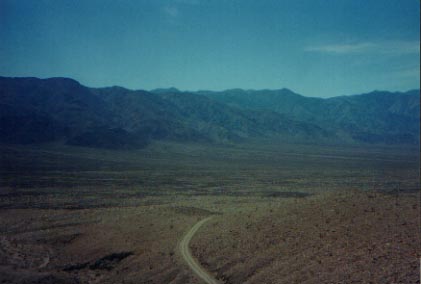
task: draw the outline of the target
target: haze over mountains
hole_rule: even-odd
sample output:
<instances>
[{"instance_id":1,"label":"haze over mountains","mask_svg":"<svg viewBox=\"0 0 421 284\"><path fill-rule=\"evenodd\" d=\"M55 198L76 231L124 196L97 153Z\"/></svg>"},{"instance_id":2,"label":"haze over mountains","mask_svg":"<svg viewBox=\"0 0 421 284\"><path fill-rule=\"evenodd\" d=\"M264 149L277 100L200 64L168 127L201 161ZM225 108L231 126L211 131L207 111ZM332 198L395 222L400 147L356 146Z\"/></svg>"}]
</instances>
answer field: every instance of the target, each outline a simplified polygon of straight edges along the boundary
<instances>
[{"instance_id":1,"label":"haze over mountains","mask_svg":"<svg viewBox=\"0 0 421 284\"><path fill-rule=\"evenodd\" d=\"M54 142L60 142L74 145L104 148L137 148L145 146L150 140L170 140L215 143L233 143L260 139L289 142L312 143L350 143L419 144L420 111L419 90L396 92L376 91L367 94L337 97L326 99L301 96L288 89L272 90L249 90L235 89L217 92L207 91L181 92L176 89L156 89L151 91L131 90L120 87L94 88L85 87L74 80L66 78L39 79L35 78L14 78L0 77L0 143L23 144Z\"/></svg>"}]
</instances>

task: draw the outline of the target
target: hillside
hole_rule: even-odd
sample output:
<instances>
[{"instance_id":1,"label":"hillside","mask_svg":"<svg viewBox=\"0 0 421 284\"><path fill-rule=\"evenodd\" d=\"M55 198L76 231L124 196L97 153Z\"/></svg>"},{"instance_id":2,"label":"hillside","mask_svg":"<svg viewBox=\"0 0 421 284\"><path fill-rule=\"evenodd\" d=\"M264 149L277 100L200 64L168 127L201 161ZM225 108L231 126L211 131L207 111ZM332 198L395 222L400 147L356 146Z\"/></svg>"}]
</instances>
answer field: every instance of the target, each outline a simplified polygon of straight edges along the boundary
<instances>
[{"instance_id":1,"label":"hillside","mask_svg":"<svg viewBox=\"0 0 421 284\"><path fill-rule=\"evenodd\" d=\"M203 91L198 93L223 103L242 109L272 111L288 116L298 121L314 123L324 129L334 131L343 139L347 138L359 142L395 144L403 143L416 144L419 140L419 125L420 113L419 90L414 90L403 93L398 92L376 91L365 94L349 96L343 96L326 99L304 97L287 89L275 90L247 90L236 89L219 92L209 92Z\"/></svg>"},{"instance_id":2,"label":"hillside","mask_svg":"<svg viewBox=\"0 0 421 284\"><path fill-rule=\"evenodd\" d=\"M60 141L72 145L105 148L137 148L145 146L150 140L169 140L214 143L235 143L252 139L265 139L290 142L311 143L365 143L414 144L418 143L419 123L419 91L403 93L375 92L368 94L327 99L303 97L287 89L255 91L236 89L219 92L183 92L174 88L149 91L139 90L134 91L120 87L94 88L86 87L71 79L63 78L40 79L34 78L12 78L0 77L0 142L11 144L24 144Z\"/></svg>"}]
</instances>

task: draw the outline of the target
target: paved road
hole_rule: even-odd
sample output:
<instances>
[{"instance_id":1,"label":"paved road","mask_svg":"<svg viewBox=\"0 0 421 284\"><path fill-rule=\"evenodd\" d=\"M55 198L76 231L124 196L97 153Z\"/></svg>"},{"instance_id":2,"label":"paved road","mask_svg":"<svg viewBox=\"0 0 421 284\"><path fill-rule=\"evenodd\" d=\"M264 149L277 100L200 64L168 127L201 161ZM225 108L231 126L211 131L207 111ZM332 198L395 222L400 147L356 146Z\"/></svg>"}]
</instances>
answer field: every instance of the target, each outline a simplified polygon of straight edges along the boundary
<instances>
[{"instance_id":1,"label":"paved road","mask_svg":"<svg viewBox=\"0 0 421 284\"><path fill-rule=\"evenodd\" d=\"M201 226L212 218L212 216L204 219L198 222L189 230L180 243L180 250L183 258L196 275L206 283L209 284L219 284L222 282L217 281L212 275L201 266L197 260L193 257L189 248L189 243L192 238Z\"/></svg>"}]
</instances>

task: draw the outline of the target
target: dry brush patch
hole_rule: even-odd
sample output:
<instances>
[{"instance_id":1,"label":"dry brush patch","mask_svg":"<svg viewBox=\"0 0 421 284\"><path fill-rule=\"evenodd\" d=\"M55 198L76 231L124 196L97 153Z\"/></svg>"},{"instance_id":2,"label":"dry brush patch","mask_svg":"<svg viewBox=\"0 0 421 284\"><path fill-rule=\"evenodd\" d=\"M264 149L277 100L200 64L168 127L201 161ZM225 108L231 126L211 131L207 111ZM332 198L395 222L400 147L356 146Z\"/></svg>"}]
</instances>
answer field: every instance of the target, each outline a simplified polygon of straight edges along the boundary
<instances>
[{"instance_id":1,"label":"dry brush patch","mask_svg":"<svg viewBox=\"0 0 421 284\"><path fill-rule=\"evenodd\" d=\"M1 228L12 228L3 234L1 244L1 283L171 283L197 283L195 279L181 263L176 252L177 243L187 229L199 219L208 214L206 210L161 205L140 207L72 210L55 210L13 209L0 211L1 219ZM14 215L14 221L9 219Z\"/></svg>"},{"instance_id":2,"label":"dry brush patch","mask_svg":"<svg viewBox=\"0 0 421 284\"><path fill-rule=\"evenodd\" d=\"M194 236L191 244L201 263L227 283L301 283L346 282L348 278L360 282L366 279L374 281L413 279L413 257L420 251L414 235L418 200L414 197L414 189L420 188L417 157L396 148L332 147L293 145L244 145L235 147L174 143L156 144L138 151L108 151L59 146L2 148L0 191L0 279L6 283L199 283L175 249L181 238L197 221L209 215L216 216ZM401 194L397 203L394 193L399 181Z\"/></svg>"},{"instance_id":3,"label":"dry brush patch","mask_svg":"<svg viewBox=\"0 0 421 284\"><path fill-rule=\"evenodd\" d=\"M419 271L420 239L418 223L419 203L417 196L411 195L392 196L378 193L370 194L354 191L347 193L332 193L306 198L267 204L262 203L240 212L227 213L213 220L196 235L191 244L194 253L205 267L216 274L227 283L416 283L419 279Z\"/></svg>"}]
</instances>

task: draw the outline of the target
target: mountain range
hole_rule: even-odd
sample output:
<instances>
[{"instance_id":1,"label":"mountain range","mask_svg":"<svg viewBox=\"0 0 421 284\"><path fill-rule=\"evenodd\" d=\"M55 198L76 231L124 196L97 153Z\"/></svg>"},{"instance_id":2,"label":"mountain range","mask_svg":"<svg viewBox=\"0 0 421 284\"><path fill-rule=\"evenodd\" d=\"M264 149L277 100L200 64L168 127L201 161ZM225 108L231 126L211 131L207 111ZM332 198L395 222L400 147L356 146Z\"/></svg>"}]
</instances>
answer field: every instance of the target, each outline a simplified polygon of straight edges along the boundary
<instances>
[{"instance_id":1,"label":"mountain range","mask_svg":"<svg viewBox=\"0 0 421 284\"><path fill-rule=\"evenodd\" d=\"M174 88L149 90L131 90L121 87L89 88L70 78L48 78L50 79L0 77L0 143L13 144L25 144L59 142L77 146L105 148L141 148L153 140L169 140L211 143L237 143L250 140L265 140L298 143L347 143L418 144L420 124L420 95L419 90L404 92L375 91L367 94L334 97L326 99L302 96L288 89L272 90L252 90L234 89L222 91L207 91L185 92Z\"/></svg>"}]
</instances>

